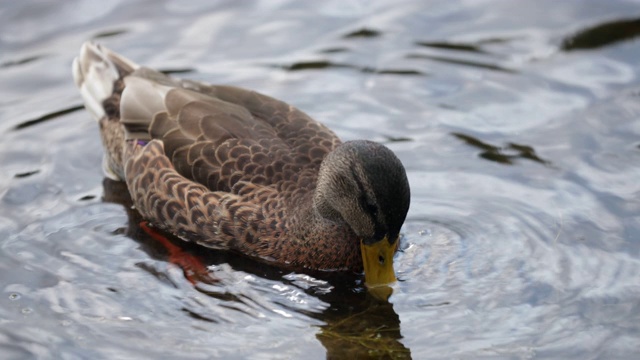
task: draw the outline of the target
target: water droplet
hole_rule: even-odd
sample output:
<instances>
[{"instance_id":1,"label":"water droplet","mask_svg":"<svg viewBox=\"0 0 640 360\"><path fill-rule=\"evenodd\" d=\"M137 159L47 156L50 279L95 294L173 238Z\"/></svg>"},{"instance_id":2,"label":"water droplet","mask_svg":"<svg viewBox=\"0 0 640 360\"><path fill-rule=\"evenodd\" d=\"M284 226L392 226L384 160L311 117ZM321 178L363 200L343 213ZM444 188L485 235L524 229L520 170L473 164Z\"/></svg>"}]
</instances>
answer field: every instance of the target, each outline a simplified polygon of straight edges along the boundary
<instances>
[{"instance_id":1,"label":"water droplet","mask_svg":"<svg viewBox=\"0 0 640 360\"><path fill-rule=\"evenodd\" d=\"M13 293L9 294L9 299L12 300L19 300L21 297L21 295L17 293Z\"/></svg>"},{"instance_id":2,"label":"water droplet","mask_svg":"<svg viewBox=\"0 0 640 360\"><path fill-rule=\"evenodd\" d=\"M21 310L22 314L27 315L32 313L34 311L30 308L24 308Z\"/></svg>"},{"instance_id":3,"label":"water droplet","mask_svg":"<svg viewBox=\"0 0 640 360\"><path fill-rule=\"evenodd\" d=\"M292 315L285 311L280 309L273 309L272 311L287 318L289 318L293 317Z\"/></svg>"},{"instance_id":4,"label":"water droplet","mask_svg":"<svg viewBox=\"0 0 640 360\"><path fill-rule=\"evenodd\" d=\"M280 285L276 284L272 286L275 290L282 292L286 291L287 289L288 291L288 287L284 285Z\"/></svg>"},{"instance_id":5,"label":"water droplet","mask_svg":"<svg viewBox=\"0 0 640 360\"><path fill-rule=\"evenodd\" d=\"M431 231L428 229L424 229L426 230L421 230L417 233L421 236L431 236Z\"/></svg>"}]
</instances>

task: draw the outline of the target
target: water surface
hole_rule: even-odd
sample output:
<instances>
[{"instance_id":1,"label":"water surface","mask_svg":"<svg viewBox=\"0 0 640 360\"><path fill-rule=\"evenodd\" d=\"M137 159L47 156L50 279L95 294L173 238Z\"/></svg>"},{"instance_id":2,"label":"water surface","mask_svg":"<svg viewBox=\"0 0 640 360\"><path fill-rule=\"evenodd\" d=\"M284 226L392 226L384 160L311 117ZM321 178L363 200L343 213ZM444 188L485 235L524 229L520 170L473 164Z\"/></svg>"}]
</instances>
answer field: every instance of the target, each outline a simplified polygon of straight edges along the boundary
<instances>
[{"instance_id":1,"label":"water surface","mask_svg":"<svg viewBox=\"0 0 640 360\"><path fill-rule=\"evenodd\" d=\"M640 125L640 4L636 1L461 1L258 1L180 2L79 0L63 2L4 2L0 7L0 348L3 358L196 358L412 358L416 359L483 358L609 358L634 359L640 355ZM92 38L143 64L185 77L251 88L294 104L336 131L345 140L363 138L385 142L407 166L413 200L395 262L399 280L388 302L375 300L365 292L357 275L292 273L234 255L174 242L178 256L144 232L122 184L103 179L101 167L102 152L97 125L83 109L69 67L83 42ZM194 277L182 261L194 254L209 269L206 277Z\"/></svg>"}]
</instances>

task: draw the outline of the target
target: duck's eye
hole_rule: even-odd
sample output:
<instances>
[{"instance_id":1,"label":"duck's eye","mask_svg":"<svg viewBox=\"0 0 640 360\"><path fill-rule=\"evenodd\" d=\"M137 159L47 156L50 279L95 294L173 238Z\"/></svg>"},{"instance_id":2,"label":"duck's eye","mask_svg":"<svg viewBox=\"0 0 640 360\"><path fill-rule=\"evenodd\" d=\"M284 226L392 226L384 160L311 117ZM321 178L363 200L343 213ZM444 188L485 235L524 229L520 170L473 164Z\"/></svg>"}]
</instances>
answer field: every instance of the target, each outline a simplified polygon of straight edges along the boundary
<instances>
[{"instance_id":1,"label":"duck's eye","mask_svg":"<svg viewBox=\"0 0 640 360\"><path fill-rule=\"evenodd\" d=\"M376 217L378 213L378 207L374 204L370 204L370 203L366 205L367 212L371 214L374 217Z\"/></svg>"},{"instance_id":2,"label":"duck's eye","mask_svg":"<svg viewBox=\"0 0 640 360\"><path fill-rule=\"evenodd\" d=\"M360 205L363 210L369 214L374 218L377 217L378 211L379 211L377 205L373 202L369 200L366 196L362 195L359 200L360 201Z\"/></svg>"}]
</instances>

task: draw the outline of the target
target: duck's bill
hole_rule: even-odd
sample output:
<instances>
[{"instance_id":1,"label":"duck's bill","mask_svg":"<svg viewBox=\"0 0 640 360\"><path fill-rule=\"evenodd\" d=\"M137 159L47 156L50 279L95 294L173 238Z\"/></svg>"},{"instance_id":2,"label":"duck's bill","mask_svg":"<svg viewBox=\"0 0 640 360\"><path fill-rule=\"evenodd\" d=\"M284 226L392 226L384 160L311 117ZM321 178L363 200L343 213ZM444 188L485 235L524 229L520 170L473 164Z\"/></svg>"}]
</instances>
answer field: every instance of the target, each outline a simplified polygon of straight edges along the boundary
<instances>
[{"instance_id":1,"label":"duck's bill","mask_svg":"<svg viewBox=\"0 0 640 360\"><path fill-rule=\"evenodd\" d=\"M393 258L398 242L397 238L392 245L386 236L382 240L372 244L366 244L361 240L361 250L363 261L365 276L365 283L370 288L390 284L396 281L393 266Z\"/></svg>"}]
</instances>

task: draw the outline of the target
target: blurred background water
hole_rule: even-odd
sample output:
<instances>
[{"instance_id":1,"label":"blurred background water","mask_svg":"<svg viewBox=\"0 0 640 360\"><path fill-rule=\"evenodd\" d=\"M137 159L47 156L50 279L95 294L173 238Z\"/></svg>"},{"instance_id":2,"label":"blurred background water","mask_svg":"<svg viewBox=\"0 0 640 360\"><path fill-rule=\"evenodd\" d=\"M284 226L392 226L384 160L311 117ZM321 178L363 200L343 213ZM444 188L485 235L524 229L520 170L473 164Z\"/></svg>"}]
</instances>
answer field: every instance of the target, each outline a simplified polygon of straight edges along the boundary
<instances>
[{"instance_id":1,"label":"blurred background water","mask_svg":"<svg viewBox=\"0 0 640 360\"><path fill-rule=\"evenodd\" d=\"M463 0L403 1L109 1L76 0L72 1L5 1L0 4L0 350L2 359L225 358L411 358L418 359L481 358L634 359L640 356L640 47L640 5L639 1ZM357 276L293 273L229 254L176 243L186 254L198 254L216 281L192 283L168 252L140 229L123 185L103 179L98 127L83 108L69 68L82 43L91 38L140 63L184 77L251 88L293 104L336 131L344 139L366 138L387 143L406 165L412 189L412 205L402 233L401 249L395 260L399 280L388 303L370 299Z\"/></svg>"}]
</instances>

